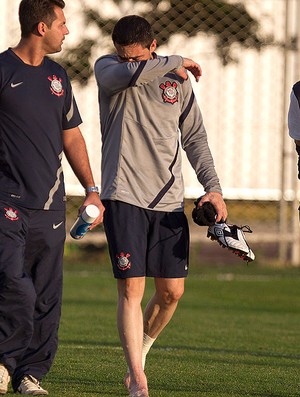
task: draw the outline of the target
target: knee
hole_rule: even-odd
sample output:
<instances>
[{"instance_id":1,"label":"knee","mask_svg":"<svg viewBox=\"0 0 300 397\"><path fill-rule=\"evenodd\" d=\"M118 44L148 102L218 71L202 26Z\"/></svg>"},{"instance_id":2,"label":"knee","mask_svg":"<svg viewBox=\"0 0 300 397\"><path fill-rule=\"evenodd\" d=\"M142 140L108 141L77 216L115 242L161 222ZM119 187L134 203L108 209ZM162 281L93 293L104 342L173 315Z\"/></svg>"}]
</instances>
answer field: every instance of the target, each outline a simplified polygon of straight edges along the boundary
<instances>
[{"instance_id":1,"label":"knee","mask_svg":"<svg viewBox=\"0 0 300 397\"><path fill-rule=\"evenodd\" d=\"M182 296L184 292L184 287L182 286L183 287L179 287L172 289L168 289L164 291L163 290L162 298L165 304L170 305L175 304L179 301Z\"/></svg>"},{"instance_id":2,"label":"knee","mask_svg":"<svg viewBox=\"0 0 300 397\"><path fill-rule=\"evenodd\" d=\"M119 280L118 283L118 290L119 298L120 300L133 301L141 301L143 297L144 289L145 285L143 279L139 280L137 279L127 279L123 280Z\"/></svg>"},{"instance_id":3,"label":"knee","mask_svg":"<svg viewBox=\"0 0 300 397\"><path fill-rule=\"evenodd\" d=\"M16 302L20 301L25 305L23 306L34 304L36 298L36 294L31 278L24 274L20 276L15 277L7 274L2 279L0 283L0 294L6 298L12 299Z\"/></svg>"}]
</instances>

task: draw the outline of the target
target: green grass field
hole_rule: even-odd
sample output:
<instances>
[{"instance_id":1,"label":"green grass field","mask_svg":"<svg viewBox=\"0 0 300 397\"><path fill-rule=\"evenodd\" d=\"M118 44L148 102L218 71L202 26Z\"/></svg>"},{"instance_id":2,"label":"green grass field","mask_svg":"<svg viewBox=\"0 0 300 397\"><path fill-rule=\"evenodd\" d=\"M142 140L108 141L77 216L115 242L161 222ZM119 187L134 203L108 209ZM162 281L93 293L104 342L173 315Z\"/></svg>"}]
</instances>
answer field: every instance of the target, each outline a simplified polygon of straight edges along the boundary
<instances>
[{"instance_id":1,"label":"green grass field","mask_svg":"<svg viewBox=\"0 0 300 397\"><path fill-rule=\"evenodd\" d=\"M255 264L247 265L240 261L238 265L214 266L192 265L186 284L186 290L173 319L155 344L147 358L146 369L151 397L194 397L198 396L219 397L293 397L300 396L300 269L270 269ZM65 263L64 298L60 335L59 351L53 367L43 383L53 397L87 397L100 396L107 397L128 396L121 382L126 368L116 329L116 286L107 259L104 263L92 264ZM152 279L147 283L146 298L151 295Z\"/></svg>"}]
</instances>

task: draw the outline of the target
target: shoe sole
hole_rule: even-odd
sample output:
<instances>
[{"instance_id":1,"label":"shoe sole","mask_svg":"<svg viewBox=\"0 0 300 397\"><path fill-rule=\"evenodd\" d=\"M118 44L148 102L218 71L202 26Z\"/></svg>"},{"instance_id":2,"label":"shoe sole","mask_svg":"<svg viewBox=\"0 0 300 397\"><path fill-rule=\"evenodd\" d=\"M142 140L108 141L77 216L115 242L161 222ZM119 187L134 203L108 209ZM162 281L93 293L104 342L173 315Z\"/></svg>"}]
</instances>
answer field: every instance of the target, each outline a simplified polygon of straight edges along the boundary
<instances>
[{"instance_id":1,"label":"shoe sole","mask_svg":"<svg viewBox=\"0 0 300 397\"><path fill-rule=\"evenodd\" d=\"M243 251L236 249L229 247L231 246L226 246L221 243L215 236L215 235L209 232L208 231L207 237L211 239L213 241L217 241L219 245L223 248L226 248L238 256L243 260L247 262L251 262L255 259L253 258L251 258L248 254Z\"/></svg>"}]
</instances>

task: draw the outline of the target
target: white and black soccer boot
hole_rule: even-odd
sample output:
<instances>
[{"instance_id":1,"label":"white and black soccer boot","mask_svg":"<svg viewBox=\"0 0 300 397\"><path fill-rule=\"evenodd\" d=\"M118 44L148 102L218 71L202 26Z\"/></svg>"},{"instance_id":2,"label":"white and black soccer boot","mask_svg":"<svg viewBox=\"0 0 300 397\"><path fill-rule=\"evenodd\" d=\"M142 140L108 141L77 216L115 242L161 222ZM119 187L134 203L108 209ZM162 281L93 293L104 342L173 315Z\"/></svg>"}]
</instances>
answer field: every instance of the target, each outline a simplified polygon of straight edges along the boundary
<instances>
[{"instance_id":1,"label":"white and black soccer boot","mask_svg":"<svg viewBox=\"0 0 300 397\"><path fill-rule=\"evenodd\" d=\"M250 248L246 241L245 237L244 232L252 233L252 231L248 225L243 226L239 227L236 225L229 225L225 223L216 223L208 228L207 237L217 241L222 247L230 250L236 254L242 259L248 262L254 261L255 257L253 252Z\"/></svg>"}]
</instances>

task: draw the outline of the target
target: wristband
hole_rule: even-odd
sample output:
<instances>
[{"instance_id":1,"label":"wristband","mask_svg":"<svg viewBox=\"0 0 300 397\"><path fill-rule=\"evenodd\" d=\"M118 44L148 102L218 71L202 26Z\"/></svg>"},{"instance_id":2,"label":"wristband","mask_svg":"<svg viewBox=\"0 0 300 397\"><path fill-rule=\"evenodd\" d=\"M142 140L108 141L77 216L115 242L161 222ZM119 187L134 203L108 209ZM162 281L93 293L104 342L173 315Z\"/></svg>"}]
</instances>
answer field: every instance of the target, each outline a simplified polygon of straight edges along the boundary
<instances>
[{"instance_id":1,"label":"wristband","mask_svg":"<svg viewBox=\"0 0 300 397\"><path fill-rule=\"evenodd\" d=\"M85 190L86 194L93 192L95 192L99 194L100 193L99 190L98 186L90 186L92 187L87 187Z\"/></svg>"}]
</instances>

